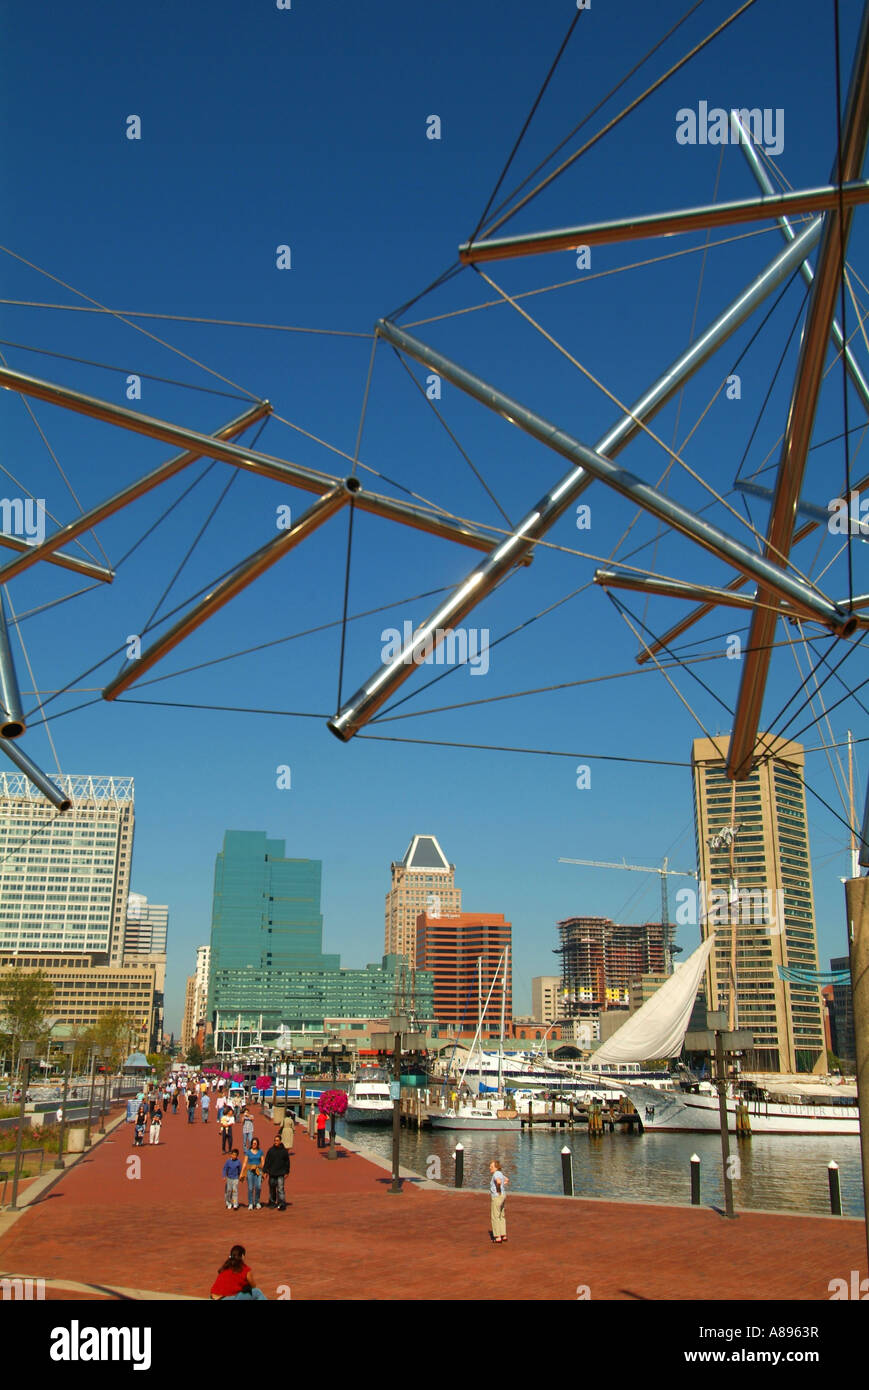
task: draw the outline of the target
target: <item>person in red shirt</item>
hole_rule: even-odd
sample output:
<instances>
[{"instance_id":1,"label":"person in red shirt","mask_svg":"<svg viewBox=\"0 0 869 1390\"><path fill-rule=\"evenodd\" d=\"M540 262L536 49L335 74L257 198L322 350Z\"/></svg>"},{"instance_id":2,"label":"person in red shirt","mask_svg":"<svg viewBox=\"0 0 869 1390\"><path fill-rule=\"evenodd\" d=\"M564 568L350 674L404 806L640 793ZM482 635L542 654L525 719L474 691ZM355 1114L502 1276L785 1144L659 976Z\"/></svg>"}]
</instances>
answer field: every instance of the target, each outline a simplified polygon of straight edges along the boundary
<instances>
[{"instance_id":1,"label":"person in red shirt","mask_svg":"<svg viewBox=\"0 0 869 1390\"><path fill-rule=\"evenodd\" d=\"M231 1249L229 1257L220 1268L210 1291L211 1300L236 1300L250 1298L259 1301L267 1301L266 1296L254 1281L249 1267L245 1262L245 1247L235 1244Z\"/></svg>"},{"instance_id":2,"label":"person in red shirt","mask_svg":"<svg viewBox=\"0 0 869 1390\"><path fill-rule=\"evenodd\" d=\"M317 1130L317 1147L321 1149L326 1147L326 1138L327 1116L321 1111L317 1116L316 1124Z\"/></svg>"}]
</instances>

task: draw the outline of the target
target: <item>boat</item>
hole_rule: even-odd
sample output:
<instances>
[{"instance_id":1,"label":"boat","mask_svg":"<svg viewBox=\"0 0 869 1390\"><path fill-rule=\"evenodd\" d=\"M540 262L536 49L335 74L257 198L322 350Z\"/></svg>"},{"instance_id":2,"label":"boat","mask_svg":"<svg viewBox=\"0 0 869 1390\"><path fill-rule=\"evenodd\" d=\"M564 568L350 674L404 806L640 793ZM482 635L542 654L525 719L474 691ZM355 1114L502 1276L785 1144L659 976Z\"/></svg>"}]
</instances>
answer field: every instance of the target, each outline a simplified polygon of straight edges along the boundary
<instances>
[{"instance_id":1,"label":"boat","mask_svg":"<svg viewBox=\"0 0 869 1390\"><path fill-rule=\"evenodd\" d=\"M521 1130L521 1122L518 1112L504 1107L503 1101L497 1097L475 1097L470 1100L449 1108L442 1114L431 1116L430 1123L434 1129L488 1131L497 1132Z\"/></svg>"},{"instance_id":2,"label":"boat","mask_svg":"<svg viewBox=\"0 0 869 1390\"><path fill-rule=\"evenodd\" d=\"M793 1084L793 1089L785 1095L769 1088L730 1086L726 1101L728 1131L735 1133L809 1135L859 1135L860 1129L855 1087L854 1095L842 1094L824 1101L819 1086ZM711 1086L704 1092L660 1092L647 1087L624 1086L624 1093L632 1103L646 1132L721 1132L719 1101Z\"/></svg>"},{"instance_id":3,"label":"boat","mask_svg":"<svg viewBox=\"0 0 869 1390\"><path fill-rule=\"evenodd\" d=\"M361 1074L355 1078L348 1092L348 1106L344 1117L347 1123L360 1124L392 1123L394 1109L389 1082L384 1073L376 1070Z\"/></svg>"}]
</instances>

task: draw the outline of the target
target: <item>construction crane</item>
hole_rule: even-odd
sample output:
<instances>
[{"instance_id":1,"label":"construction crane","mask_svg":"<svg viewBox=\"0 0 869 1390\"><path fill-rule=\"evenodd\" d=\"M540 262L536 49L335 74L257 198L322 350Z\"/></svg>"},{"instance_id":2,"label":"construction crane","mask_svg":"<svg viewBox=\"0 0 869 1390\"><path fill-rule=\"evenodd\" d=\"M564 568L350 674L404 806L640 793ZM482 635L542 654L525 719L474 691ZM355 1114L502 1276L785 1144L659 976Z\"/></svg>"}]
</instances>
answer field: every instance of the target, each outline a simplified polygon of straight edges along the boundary
<instances>
[{"instance_id":1,"label":"construction crane","mask_svg":"<svg viewBox=\"0 0 869 1390\"><path fill-rule=\"evenodd\" d=\"M651 874L656 873L660 876L661 886L661 919L665 944L667 973L672 973L672 956L681 951L682 947L676 947L670 939L670 929L668 905L667 880L668 876L681 876L696 879L697 874L668 868L668 859L665 855L661 867L629 865L624 859L621 863L616 863L567 858L560 858L558 862L576 865L612 869L621 869Z\"/></svg>"}]
</instances>

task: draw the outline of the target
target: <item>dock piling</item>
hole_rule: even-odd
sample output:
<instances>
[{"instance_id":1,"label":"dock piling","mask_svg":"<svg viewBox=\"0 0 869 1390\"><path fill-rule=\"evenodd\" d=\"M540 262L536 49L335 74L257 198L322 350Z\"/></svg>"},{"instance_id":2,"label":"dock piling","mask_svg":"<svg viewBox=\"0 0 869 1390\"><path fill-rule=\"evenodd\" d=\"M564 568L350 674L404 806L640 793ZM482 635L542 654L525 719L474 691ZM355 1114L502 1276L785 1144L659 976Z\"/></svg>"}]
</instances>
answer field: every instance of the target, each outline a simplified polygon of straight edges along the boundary
<instances>
[{"instance_id":1,"label":"dock piling","mask_svg":"<svg viewBox=\"0 0 869 1390\"><path fill-rule=\"evenodd\" d=\"M831 1161L828 1166L828 1174L831 1214L837 1216L842 1216L842 1210L839 1167L835 1161Z\"/></svg>"},{"instance_id":2,"label":"dock piling","mask_svg":"<svg viewBox=\"0 0 869 1390\"><path fill-rule=\"evenodd\" d=\"M456 1146L454 1153L455 1161L455 1187L460 1189L463 1185L464 1148L460 1141Z\"/></svg>"},{"instance_id":3,"label":"dock piling","mask_svg":"<svg viewBox=\"0 0 869 1390\"><path fill-rule=\"evenodd\" d=\"M562 1176L564 1196L572 1197L574 1194L573 1170L572 1161L572 1154L569 1147L564 1146L561 1151Z\"/></svg>"},{"instance_id":4,"label":"dock piling","mask_svg":"<svg viewBox=\"0 0 869 1390\"><path fill-rule=\"evenodd\" d=\"M690 1181L691 1205L696 1206L700 1206L700 1174L701 1160L696 1153L691 1156L690 1163Z\"/></svg>"}]
</instances>

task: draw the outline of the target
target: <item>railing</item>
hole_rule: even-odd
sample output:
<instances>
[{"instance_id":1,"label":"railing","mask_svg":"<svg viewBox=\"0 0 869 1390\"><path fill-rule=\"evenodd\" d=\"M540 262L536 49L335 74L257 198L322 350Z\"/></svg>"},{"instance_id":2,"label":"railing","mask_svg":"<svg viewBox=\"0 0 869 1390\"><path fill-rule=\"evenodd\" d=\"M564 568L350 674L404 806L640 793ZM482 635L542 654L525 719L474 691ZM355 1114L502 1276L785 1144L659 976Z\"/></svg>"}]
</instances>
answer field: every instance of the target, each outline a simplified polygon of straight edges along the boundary
<instances>
[{"instance_id":1,"label":"railing","mask_svg":"<svg viewBox=\"0 0 869 1390\"><path fill-rule=\"evenodd\" d=\"M29 1155L38 1154L40 1158L39 1169L39 1176L41 1176L43 1171L45 1152L44 1148L34 1148L21 1150L22 1168L24 1158ZM6 1195L8 1183L14 1176L14 1169L8 1172L0 1171L0 1180L3 1184L2 1193L2 1197L0 1197L0 1206L6 1206ZM19 1179L21 1175L19 1171Z\"/></svg>"}]
</instances>

